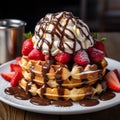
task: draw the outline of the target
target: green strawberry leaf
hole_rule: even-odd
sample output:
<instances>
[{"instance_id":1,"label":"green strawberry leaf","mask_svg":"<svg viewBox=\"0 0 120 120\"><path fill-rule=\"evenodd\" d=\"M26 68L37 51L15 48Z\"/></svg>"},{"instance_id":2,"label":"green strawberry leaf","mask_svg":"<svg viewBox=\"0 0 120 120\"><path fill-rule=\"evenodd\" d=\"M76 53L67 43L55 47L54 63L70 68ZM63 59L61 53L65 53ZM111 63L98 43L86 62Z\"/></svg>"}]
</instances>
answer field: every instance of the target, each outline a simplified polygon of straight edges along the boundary
<instances>
[{"instance_id":1,"label":"green strawberry leaf","mask_svg":"<svg viewBox=\"0 0 120 120\"><path fill-rule=\"evenodd\" d=\"M24 33L24 37L25 39L32 38L32 36L33 36L31 32L27 32L29 33Z\"/></svg>"},{"instance_id":2,"label":"green strawberry leaf","mask_svg":"<svg viewBox=\"0 0 120 120\"><path fill-rule=\"evenodd\" d=\"M103 42L104 42L108 39L105 37L101 37L100 41Z\"/></svg>"},{"instance_id":3,"label":"green strawberry leaf","mask_svg":"<svg viewBox=\"0 0 120 120\"><path fill-rule=\"evenodd\" d=\"M93 34L93 38L96 39L98 38L98 36L97 32L94 32Z\"/></svg>"},{"instance_id":4,"label":"green strawberry leaf","mask_svg":"<svg viewBox=\"0 0 120 120\"><path fill-rule=\"evenodd\" d=\"M108 39L105 37L98 37L98 33L96 32L93 33L93 37L94 39L98 39L102 42L104 42Z\"/></svg>"}]
</instances>

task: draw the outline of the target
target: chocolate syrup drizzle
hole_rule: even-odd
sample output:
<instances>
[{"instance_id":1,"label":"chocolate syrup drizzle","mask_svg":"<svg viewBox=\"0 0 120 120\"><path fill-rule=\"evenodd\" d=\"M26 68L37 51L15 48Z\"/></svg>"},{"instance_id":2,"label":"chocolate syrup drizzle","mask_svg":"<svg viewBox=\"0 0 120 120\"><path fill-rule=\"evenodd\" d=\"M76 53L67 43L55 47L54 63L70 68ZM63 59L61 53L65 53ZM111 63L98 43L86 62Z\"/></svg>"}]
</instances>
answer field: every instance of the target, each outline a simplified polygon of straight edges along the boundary
<instances>
[{"instance_id":1,"label":"chocolate syrup drizzle","mask_svg":"<svg viewBox=\"0 0 120 120\"><path fill-rule=\"evenodd\" d=\"M30 67L31 77L30 81L27 83L26 88L26 94L30 93L29 92L29 88L30 90L32 83L33 85L33 80L35 77L35 73L33 72L34 66L31 65Z\"/></svg>"},{"instance_id":2,"label":"chocolate syrup drizzle","mask_svg":"<svg viewBox=\"0 0 120 120\"><path fill-rule=\"evenodd\" d=\"M58 70L57 68L56 75L56 81L58 84L58 95L60 96L64 95L64 90L62 86L63 81L62 78L61 74L62 72L62 68L61 66ZM62 99L62 97L59 97L59 99Z\"/></svg>"},{"instance_id":3,"label":"chocolate syrup drizzle","mask_svg":"<svg viewBox=\"0 0 120 120\"><path fill-rule=\"evenodd\" d=\"M48 87L47 83L49 79L48 80L47 73L49 73L50 67L53 63L54 61L53 60L49 60L43 65L42 70L42 71L44 79L44 83L42 87L41 88L41 94L44 98L45 97L44 94L45 92L46 94L46 88ZM61 74L62 70L62 65L60 68L56 70L56 81L58 84L58 95L60 96L64 95L64 90L62 86L63 81L62 78ZM58 97L61 99L62 99L62 97Z\"/></svg>"},{"instance_id":4,"label":"chocolate syrup drizzle","mask_svg":"<svg viewBox=\"0 0 120 120\"><path fill-rule=\"evenodd\" d=\"M44 83L41 88L41 96L44 97L45 97L44 93L46 93L46 89L48 85L47 84L48 80L49 80L47 76L48 71L49 73L50 67L53 62L52 60L47 60L46 62L42 67L42 71L44 79Z\"/></svg>"}]
</instances>

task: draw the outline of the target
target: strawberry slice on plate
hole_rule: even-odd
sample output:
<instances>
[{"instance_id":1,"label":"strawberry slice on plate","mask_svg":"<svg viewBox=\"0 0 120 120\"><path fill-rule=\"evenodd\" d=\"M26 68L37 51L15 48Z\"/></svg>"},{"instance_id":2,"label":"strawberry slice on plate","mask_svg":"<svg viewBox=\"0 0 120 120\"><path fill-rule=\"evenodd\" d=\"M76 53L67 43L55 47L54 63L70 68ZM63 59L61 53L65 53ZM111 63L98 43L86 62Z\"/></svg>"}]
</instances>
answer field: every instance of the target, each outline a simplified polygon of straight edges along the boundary
<instances>
[{"instance_id":1,"label":"strawberry slice on plate","mask_svg":"<svg viewBox=\"0 0 120 120\"><path fill-rule=\"evenodd\" d=\"M14 72L18 71L22 71L22 70L19 64L15 63L16 64L11 63L10 65L10 69L12 73L14 70Z\"/></svg>"},{"instance_id":2,"label":"strawberry slice on plate","mask_svg":"<svg viewBox=\"0 0 120 120\"><path fill-rule=\"evenodd\" d=\"M12 87L14 87L18 85L19 81L22 77L22 72L21 71L17 71L15 72L5 73L1 73L1 75L5 80L9 81Z\"/></svg>"},{"instance_id":3,"label":"strawberry slice on plate","mask_svg":"<svg viewBox=\"0 0 120 120\"><path fill-rule=\"evenodd\" d=\"M6 80L10 82L12 79L15 73L16 72L12 72L8 73L1 73L1 76Z\"/></svg>"},{"instance_id":4,"label":"strawberry slice on plate","mask_svg":"<svg viewBox=\"0 0 120 120\"><path fill-rule=\"evenodd\" d=\"M118 70L119 69L115 69L114 68L113 73L114 71L117 76L120 82L120 76Z\"/></svg>"},{"instance_id":5,"label":"strawberry slice on plate","mask_svg":"<svg viewBox=\"0 0 120 120\"><path fill-rule=\"evenodd\" d=\"M113 69L112 71L108 72L105 76L105 78L107 82L108 88L110 88L112 90L120 92L120 81L115 72L114 71Z\"/></svg>"},{"instance_id":6,"label":"strawberry slice on plate","mask_svg":"<svg viewBox=\"0 0 120 120\"><path fill-rule=\"evenodd\" d=\"M19 64L19 60L20 61L22 57L18 56L19 57L16 57L15 61L16 59L16 64Z\"/></svg>"},{"instance_id":7,"label":"strawberry slice on plate","mask_svg":"<svg viewBox=\"0 0 120 120\"><path fill-rule=\"evenodd\" d=\"M20 71L16 71L12 78L10 82L11 86L14 87L18 85L19 81L22 77L22 72Z\"/></svg>"}]
</instances>

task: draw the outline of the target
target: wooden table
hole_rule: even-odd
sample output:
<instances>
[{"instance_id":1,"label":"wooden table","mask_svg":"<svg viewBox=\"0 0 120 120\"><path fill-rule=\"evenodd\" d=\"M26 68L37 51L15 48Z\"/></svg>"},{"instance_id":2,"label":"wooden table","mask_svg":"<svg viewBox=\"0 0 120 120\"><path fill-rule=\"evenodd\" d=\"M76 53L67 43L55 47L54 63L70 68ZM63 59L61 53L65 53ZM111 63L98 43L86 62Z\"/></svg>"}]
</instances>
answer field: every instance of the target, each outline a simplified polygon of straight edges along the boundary
<instances>
[{"instance_id":1,"label":"wooden table","mask_svg":"<svg viewBox=\"0 0 120 120\"><path fill-rule=\"evenodd\" d=\"M37 113L33 113L31 112L18 109L17 109L6 104L2 102L0 102L0 120L120 120L120 105L118 105L114 107L104 110L97 112L87 114L71 115L49 115ZM106 43L105 41L107 55L111 58L115 59L119 61L120 61L120 53L119 55L120 49L120 33L115 33L111 32L113 33L100 33L99 36L102 36L107 37Z\"/></svg>"}]
</instances>

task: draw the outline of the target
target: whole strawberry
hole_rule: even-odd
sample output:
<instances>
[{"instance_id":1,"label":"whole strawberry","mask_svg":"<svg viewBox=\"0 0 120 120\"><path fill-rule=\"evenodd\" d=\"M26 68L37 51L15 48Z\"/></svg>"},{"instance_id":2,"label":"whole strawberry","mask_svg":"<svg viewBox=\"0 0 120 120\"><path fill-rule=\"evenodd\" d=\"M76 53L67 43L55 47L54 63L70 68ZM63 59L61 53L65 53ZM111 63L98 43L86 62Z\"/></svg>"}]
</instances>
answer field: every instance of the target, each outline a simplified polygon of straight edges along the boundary
<instances>
[{"instance_id":1,"label":"whole strawberry","mask_svg":"<svg viewBox=\"0 0 120 120\"><path fill-rule=\"evenodd\" d=\"M55 56L55 60L61 63L68 63L71 59L72 55L65 52L61 52L63 53L59 53Z\"/></svg>"},{"instance_id":2,"label":"whole strawberry","mask_svg":"<svg viewBox=\"0 0 120 120\"><path fill-rule=\"evenodd\" d=\"M92 47L88 49L88 52L90 57L92 61L96 63L101 61L104 57L105 56L103 51L100 50Z\"/></svg>"},{"instance_id":3,"label":"whole strawberry","mask_svg":"<svg viewBox=\"0 0 120 120\"><path fill-rule=\"evenodd\" d=\"M103 42L101 41L96 41L94 46L93 47L104 52L105 51L105 47Z\"/></svg>"},{"instance_id":4,"label":"whole strawberry","mask_svg":"<svg viewBox=\"0 0 120 120\"><path fill-rule=\"evenodd\" d=\"M22 54L26 56L33 50L33 43L31 38L27 39L23 42L22 50Z\"/></svg>"},{"instance_id":5,"label":"whole strawberry","mask_svg":"<svg viewBox=\"0 0 120 120\"><path fill-rule=\"evenodd\" d=\"M28 58L32 60L44 60L44 56L41 51L34 48L28 55Z\"/></svg>"},{"instance_id":6,"label":"whole strawberry","mask_svg":"<svg viewBox=\"0 0 120 120\"><path fill-rule=\"evenodd\" d=\"M84 66L90 63L90 62L87 52L84 50L81 50L77 51L77 52L74 57L73 60L74 58L74 62L80 65Z\"/></svg>"}]
</instances>

